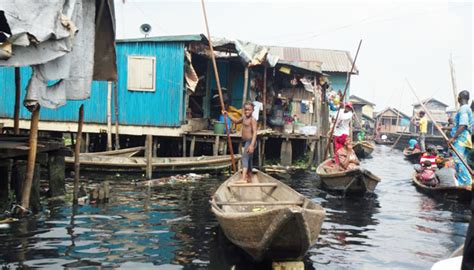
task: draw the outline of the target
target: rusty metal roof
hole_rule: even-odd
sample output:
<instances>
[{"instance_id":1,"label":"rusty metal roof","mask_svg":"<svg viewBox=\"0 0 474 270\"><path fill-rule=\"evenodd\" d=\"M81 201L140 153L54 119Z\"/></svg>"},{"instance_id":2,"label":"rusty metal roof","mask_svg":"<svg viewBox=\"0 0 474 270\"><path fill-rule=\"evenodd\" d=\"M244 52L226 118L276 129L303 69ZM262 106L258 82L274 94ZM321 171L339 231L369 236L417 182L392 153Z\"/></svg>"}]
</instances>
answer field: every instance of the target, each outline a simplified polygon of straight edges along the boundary
<instances>
[{"instance_id":1,"label":"rusty metal roof","mask_svg":"<svg viewBox=\"0 0 474 270\"><path fill-rule=\"evenodd\" d=\"M353 59L351 57L349 52L340 50L317 49L307 48L284 47L272 46L268 46L272 55L278 56L280 60L287 62L298 62L302 65L305 65L313 69L318 66L320 66L323 72L350 72ZM358 74L359 72L355 65L352 74Z\"/></svg>"}]
</instances>

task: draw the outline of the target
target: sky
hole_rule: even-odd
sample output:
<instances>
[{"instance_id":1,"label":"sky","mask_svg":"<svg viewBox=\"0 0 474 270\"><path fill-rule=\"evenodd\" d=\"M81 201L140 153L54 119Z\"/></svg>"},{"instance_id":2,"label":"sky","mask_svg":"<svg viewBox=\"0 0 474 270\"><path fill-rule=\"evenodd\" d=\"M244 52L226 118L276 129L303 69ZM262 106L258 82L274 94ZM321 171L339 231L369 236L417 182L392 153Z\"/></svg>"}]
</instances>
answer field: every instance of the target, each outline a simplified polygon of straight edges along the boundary
<instances>
[{"instance_id":1,"label":"sky","mask_svg":"<svg viewBox=\"0 0 474 270\"><path fill-rule=\"evenodd\" d=\"M265 45L346 50L354 57L360 39L362 44L356 64L360 74L351 78L351 93L375 103L377 112L388 106L397 108L410 115L412 111L411 104L417 101L407 84L407 79L421 99L433 97L453 107L454 99L449 62L451 56L455 69L455 76L458 91L469 90L473 96L473 14L474 6L471 1L391 1L387 0L371 1L230 1L209 1L205 1L211 35L245 40ZM190 34L206 33L201 2L194 0L183 1L139 0L115 0L118 39L144 36L139 30L140 24L147 23L152 26L151 36Z\"/></svg>"}]
</instances>

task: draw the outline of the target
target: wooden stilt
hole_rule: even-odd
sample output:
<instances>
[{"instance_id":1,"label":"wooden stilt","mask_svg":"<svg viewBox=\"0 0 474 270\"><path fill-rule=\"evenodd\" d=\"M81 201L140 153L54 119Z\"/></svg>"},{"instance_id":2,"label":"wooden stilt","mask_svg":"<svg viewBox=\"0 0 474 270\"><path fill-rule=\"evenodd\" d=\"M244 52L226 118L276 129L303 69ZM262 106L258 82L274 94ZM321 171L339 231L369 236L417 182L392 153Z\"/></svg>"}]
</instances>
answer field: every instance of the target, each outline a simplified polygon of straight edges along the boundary
<instances>
[{"instance_id":1,"label":"wooden stilt","mask_svg":"<svg viewBox=\"0 0 474 270\"><path fill-rule=\"evenodd\" d=\"M262 165L266 164L265 163L265 153L266 143L266 139L264 136L262 139Z\"/></svg>"},{"instance_id":2,"label":"wooden stilt","mask_svg":"<svg viewBox=\"0 0 474 270\"><path fill-rule=\"evenodd\" d=\"M267 116L266 112L267 94L267 68L268 67L264 66L264 70L263 85L263 129L266 129L267 127Z\"/></svg>"},{"instance_id":3,"label":"wooden stilt","mask_svg":"<svg viewBox=\"0 0 474 270\"><path fill-rule=\"evenodd\" d=\"M29 139L29 147L27 164L26 171L25 181L22 189L22 200L21 204L24 210L30 208L30 197L32 186L35 167L36 156L37 148L38 124L39 120L40 107L38 104L37 107L33 110L31 118L30 132Z\"/></svg>"},{"instance_id":4,"label":"wooden stilt","mask_svg":"<svg viewBox=\"0 0 474 270\"><path fill-rule=\"evenodd\" d=\"M88 153L89 151L90 139L90 135L91 134L87 133L85 135L85 153Z\"/></svg>"},{"instance_id":5,"label":"wooden stilt","mask_svg":"<svg viewBox=\"0 0 474 270\"><path fill-rule=\"evenodd\" d=\"M183 157L186 157L186 152L187 148L186 150L187 140L187 136L185 135L183 135L182 149L183 151Z\"/></svg>"},{"instance_id":6,"label":"wooden stilt","mask_svg":"<svg viewBox=\"0 0 474 270\"><path fill-rule=\"evenodd\" d=\"M152 155L152 157L157 157L158 141L158 140L155 136L153 139Z\"/></svg>"},{"instance_id":7,"label":"wooden stilt","mask_svg":"<svg viewBox=\"0 0 474 270\"><path fill-rule=\"evenodd\" d=\"M213 150L213 155L216 156L218 155L219 149L219 142L220 136L216 135L215 138L215 140Z\"/></svg>"},{"instance_id":8,"label":"wooden stilt","mask_svg":"<svg viewBox=\"0 0 474 270\"><path fill-rule=\"evenodd\" d=\"M196 136L193 136L191 141L190 150L190 157L194 157L195 144L196 140Z\"/></svg>"},{"instance_id":9,"label":"wooden stilt","mask_svg":"<svg viewBox=\"0 0 474 270\"><path fill-rule=\"evenodd\" d=\"M48 164L49 186L49 196L52 197L60 196L65 194L65 160L64 155L57 152L50 152L48 155Z\"/></svg>"},{"instance_id":10,"label":"wooden stilt","mask_svg":"<svg viewBox=\"0 0 474 270\"><path fill-rule=\"evenodd\" d=\"M262 143L261 145L262 140L259 140L257 144L258 152L258 167L261 168L263 163L262 152Z\"/></svg>"},{"instance_id":11,"label":"wooden stilt","mask_svg":"<svg viewBox=\"0 0 474 270\"><path fill-rule=\"evenodd\" d=\"M112 150L112 127L111 112L111 108L112 88L112 82L109 81L108 83L107 102L107 150L110 151Z\"/></svg>"},{"instance_id":12,"label":"wooden stilt","mask_svg":"<svg viewBox=\"0 0 474 270\"><path fill-rule=\"evenodd\" d=\"M244 76L244 85L242 101L242 110L243 112L244 105L246 101L248 93L248 88L249 72L249 68L247 67L245 67Z\"/></svg>"},{"instance_id":13,"label":"wooden stilt","mask_svg":"<svg viewBox=\"0 0 474 270\"><path fill-rule=\"evenodd\" d=\"M282 141L280 158L281 160L281 165L284 166L291 166L292 164L292 148L291 141L288 140L288 138Z\"/></svg>"},{"instance_id":14,"label":"wooden stilt","mask_svg":"<svg viewBox=\"0 0 474 270\"><path fill-rule=\"evenodd\" d=\"M146 178L148 179L152 179L152 141L153 136L151 135L147 135L146 138L145 150L146 162Z\"/></svg>"},{"instance_id":15,"label":"wooden stilt","mask_svg":"<svg viewBox=\"0 0 474 270\"><path fill-rule=\"evenodd\" d=\"M79 161L80 150L82 135L82 131L84 119L84 105L82 104L79 109L79 113L78 128L75 147L74 156L74 165L75 173L74 177L73 196L73 204L77 204L78 202L79 183L80 175L80 159Z\"/></svg>"},{"instance_id":16,"label":"wooden stilt","mask_svg":"<svg viewBox=\"0 0 474 270\"><path fill-rule=\"evenodd\" d=\"M0 161L0 211L4 212L3 211L7 208L9 201L10 195L9 197L10 191L10 173L12 165L10 160L2 160L4 161Z\"/></svg>"},{"instance_id":17,"label":"wooden stilt","mask_svg":"<svg viewBox=\"0 0 474 270\"><path fill-rule=\"evenodd\" d=\"M119 119L118 102L118 98L117 81L114 82L113 93L114 108L115 120L115 150L116 150L120 149L119 130Z\"/></svg>"},{"instance_id":18,"label":"wooden stilt","mask_svg":"<svg viewBox=\"0 0 474 270\"><path fill-rule=\"evenodd\" d=\"M14 116L14 134L18 135L19 133L20 135L19 122L20 109L21 89L21 80L20 67L15 67L15 95Z\"/></svg>"}]
</instances>

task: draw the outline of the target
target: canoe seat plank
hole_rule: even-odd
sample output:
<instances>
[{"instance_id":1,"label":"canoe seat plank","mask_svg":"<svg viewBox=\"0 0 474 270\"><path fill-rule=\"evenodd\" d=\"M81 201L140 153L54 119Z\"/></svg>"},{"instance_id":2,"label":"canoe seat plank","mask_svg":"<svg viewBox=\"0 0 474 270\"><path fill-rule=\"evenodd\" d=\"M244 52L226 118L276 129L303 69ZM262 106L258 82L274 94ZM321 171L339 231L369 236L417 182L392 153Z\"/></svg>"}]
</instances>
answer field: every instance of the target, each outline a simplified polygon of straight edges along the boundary
<instances>
[{"instance_id":1,"label":"canoe seat plank","mask_svg":"<svg viewBox=\"0 0 474 270\"><path fill-rule=\"evenodd\" d=\"M275 183L249 183L247 184L228 184L227 187L260 187L276 187L279 185Z\"/></svg>"},{"instance_id":2,"label":"canoe seat plank","mask_svg":"<svg viewBox=\"0 0 474 270\"><path fill-rule=\"evenodd\" d=\"M243 202L215 202L219 205L301 205L304 203L301 201L276 201L272 202L254 201L245 201Z\"/></svg>"}]
</instances>

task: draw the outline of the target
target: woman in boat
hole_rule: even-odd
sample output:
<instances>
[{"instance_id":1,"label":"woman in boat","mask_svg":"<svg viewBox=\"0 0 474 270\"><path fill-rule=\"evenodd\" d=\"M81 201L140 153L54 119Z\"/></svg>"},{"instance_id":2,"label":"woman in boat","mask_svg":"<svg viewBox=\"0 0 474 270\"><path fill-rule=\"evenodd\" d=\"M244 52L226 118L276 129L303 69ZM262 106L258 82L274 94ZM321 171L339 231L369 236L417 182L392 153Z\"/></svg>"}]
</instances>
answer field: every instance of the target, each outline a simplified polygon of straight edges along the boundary
<instances>
[{"instance_id":1,"label":"woman in boat","mask_svg":"<svg viewBox=\"0 0 474 270\"><path fill-rule=\"evenodd\" d=\"M343 147L339 148L336 154L339 165L339 169L340 171L344 171L354 169L358 167L360 163L355 153L352 148L352 139L349 137L347 137L344 143Z\"/></svg>"}]
</instances>

